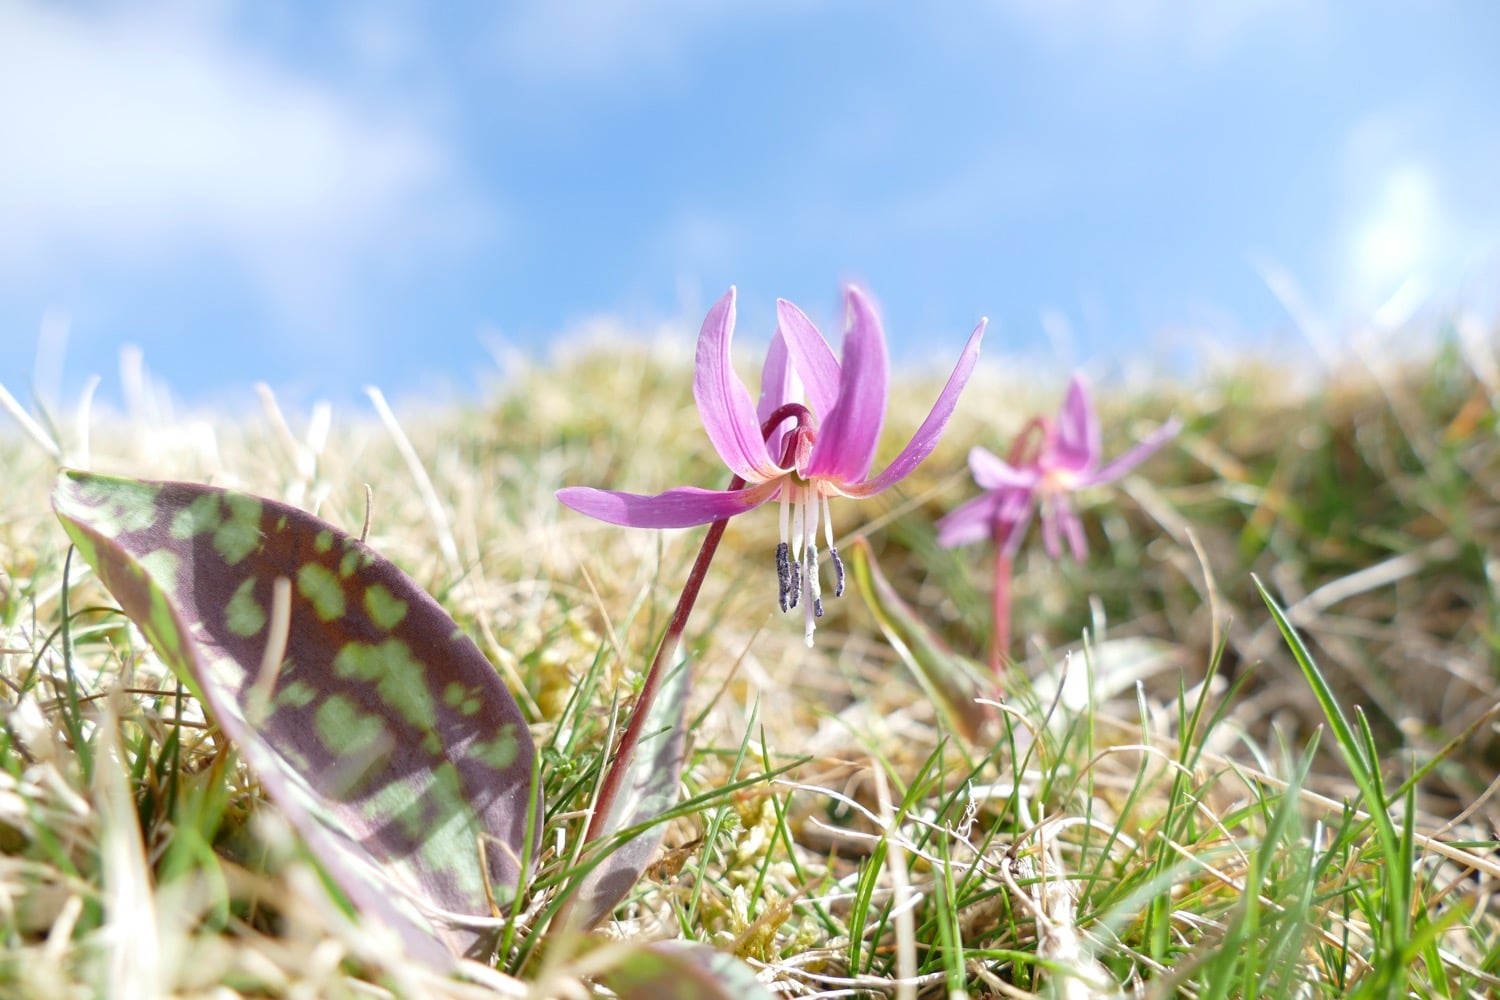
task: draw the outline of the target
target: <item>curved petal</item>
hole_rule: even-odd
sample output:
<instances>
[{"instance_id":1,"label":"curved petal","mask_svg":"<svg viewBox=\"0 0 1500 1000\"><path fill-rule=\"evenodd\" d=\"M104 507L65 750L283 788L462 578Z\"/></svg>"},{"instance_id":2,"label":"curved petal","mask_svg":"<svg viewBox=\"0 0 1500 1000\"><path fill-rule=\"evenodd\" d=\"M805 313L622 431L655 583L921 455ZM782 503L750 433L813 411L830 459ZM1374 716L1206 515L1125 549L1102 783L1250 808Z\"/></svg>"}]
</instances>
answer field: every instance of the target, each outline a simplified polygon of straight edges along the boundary
<instances>
[{"instance_id":1,"label":"curved petal","mask_svg":"<svg viewBox=\"0 0 1500 1000\"><path fill-rule=\"evenodd\" d=\"M1055 515L1060 524L1064 536L1068 540L1074 562L1082 563L1087 557L1087 545L1083 523L1066 498L1060 497L1057 501Z\"/></svg>"},{"instance_id":2,"label":"curved petal","mask_svg":"<svg viewBox=\"0 0 1500 1000\"><path fill-rule=\"evenodd\" d=\"M692 487L681 487L655 495L644 495L582 487L568 487L557 491L556 498L566 506L578 512L602 521L628 527L661 528L691 527L729 518L758 507L777 495L782 482L778 479L740 490L718 491Z\"/></svg>"},{"instance_id":3,"label":"curved petal","mask_svg":"<svg viewBox=\"0 0 1500 1000\"><path fill-rule=\"evenodd\" d=\"M984 493L965 502L936 522L938 545L947 548L953 548L985 540L993 536L994 524L1001 498L996 493Z\"/></svg>"},{"instance_id":4,"label":"curved petal","mask_svg":"<svg viewBox=\"0 0 1500 1000\"><path fill-rule=\"evenodd\" d=\"M1040 516L1044 548L1049 558L1055 561L1061 557L1061 550L1059 524L1059 505L1060 501L1054 498L1043 507Z\"/></svg>"},{"instance_id":5,"label":"curved petal","mask_svg":"<svg viewBox=\"0 0 1500 1000\"><path fill-rule=\"evenodd\" d=\"M1003 523L1004 553L1008 558L1014 558L1024 541L1032 518L1037 508L1035 496L1029 492L1025 494L1012 494L1011 496L1017 503L1004 505L999 515Z\"/></svg>"},{"instance_id":6,"label":"curved petal","mask_svg":"<svg viewBox=\"0 0 1500 1000\"><path fill-rule=\"evenodd\" d=\"M779 328L773 335L762 370L760 396L756 412L762 428L773 413L785 403L800 401L800 384L795 370L791 364L785 339ZM766 449L773 462L779 463L782 455L785 427L777 426L765 438Z\"/></svg>"},{"instance_id":7,"label":"curved petal","mask_svg":"<svg viewBox=\"0 0 1500 1000\"><path fill-rule=\"evenodd\" d=\"M982 319L974 330L953 372L930 412L909 443L887 468L876 477L866 482L842 487L845 496L866 497L882 491L912 472L935 448L956 405L959 394L971 376L978 358L987 319Z\"/></svg>"},{"instance_id":8,"label":"curved petal","mask_svg":"<svg viewBox=\"0 0 1500 1000\"><path fill-rule=\"evenodd\" d=\"M843 344L838 400L831 412L819 415L823 422L806 470L808 477L827 479L839 484L860 482L868 476L883 424L887 402L888 358L881 324L872 304L860 289L850 286L846 297L849 321Z\"/></svg>"},{"instance_id":9,"label":"curved petal","mask_svg":"<svg viewBox=\"0 0 1500 1000\"><path fill-rule=\"evenodd\" d=\"M1063 404L1059 412L1055 429L1056 436L1052 451L1055 465L1076 473L1092 469L1099 461L1101 447L1098 419L1088 392L1087 384L1081 373L1075 373L1071 378Z\"/></svg>"},{"instance_id":10,"label":"curved petal","mask_svg":"<svg viewBox=\"0 0 1500 1000\"><path fill-rule=\"evenodd\" d=\"M836 405L840 389L840 364L822 335L808 317L794 304L785 300L777 300L778 330L784 336L793 364L807 391L813 410L820 419L826 420Z\"/></svg>"},{"instance_id":11,"label":"curved petal","mask_svg":"<svg viewBox=\"0 0 1500 1000\"><path fill-rule=\"evenodd\" d=\"M1128 451L1080 480L1076 488L1101 484L1121 477L1129 472L1174 437L1181 430L1181 423L1174 417L1151 433Z\"/></svg>"},{"instance_id":12,"label":"curved petal","mask_svg":"<svg viewBox=\"0 0 1500 1000\"><path fill-rule=\"evenodd\" d=\"M701 328L695 358L694 394L704 426L718 454L730 470L750 482L760 482L775 476L779 471L769 457L748 391L732 367L731 338L735 321L736 290L732 286L710 310Z\"/></svg>"},{"instance_id":13,"label":"curved petal","mask_svg":"<svg viewBox=\"0 0 1500 1000\"><path fill-rule=\"evenodd\" d=\"M1036 469L1029 467L1018 469L981 446L973 446L969 453L968 462L971 473L977 485L986 490L1007 489L1032 489L1041 476Z\"/></svg>"},{"instance_id":14,"label":"curved petal","mask_svg":"<svg viewBox=\"0 0 1500 1000\"><path fill-rule=\"evenodd\" d=\"M1000 519L1009 523L1017 522L1026 516L1026 508L1038 502L1037 494L1034 490L1026 489L1002 489L993 492L998 496L1002 498L997 515Z\"/></svg>"}]
</instances>

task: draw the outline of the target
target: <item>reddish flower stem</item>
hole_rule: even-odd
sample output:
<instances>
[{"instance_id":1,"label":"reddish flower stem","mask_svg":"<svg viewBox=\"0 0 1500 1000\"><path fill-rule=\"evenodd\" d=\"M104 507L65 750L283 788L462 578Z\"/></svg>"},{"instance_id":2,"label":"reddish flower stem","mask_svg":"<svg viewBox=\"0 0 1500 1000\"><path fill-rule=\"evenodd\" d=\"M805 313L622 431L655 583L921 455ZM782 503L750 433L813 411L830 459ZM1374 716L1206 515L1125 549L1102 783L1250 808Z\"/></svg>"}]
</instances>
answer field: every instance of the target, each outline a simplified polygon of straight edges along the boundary
<instances>
[{"instance_id":1,"label":"reddish flower stem","mask_svg":"<svg viewBox=\"0 0 1500 1000\"><path fill-rule=\"evenodd\" d=\"M1004 538L996 538L995 545L994 582L993 593L993 627L990 650L990 666L992 673L997 679L1001 678L1009 657L1011 618L1011 595L1013 571L1013 558L1007 554Z\"/></svg>"},{"instance_id":2,"label":"reddish flower stem","mask_svg":"<svg viewBox=\"0 0 1500 1000\"><path fill-rule=\"evenodd\" d=\"M1002 524L997 521L992 532L995 554L992 606L993 621L989 660L992 673L998 680L1002 675L1010 656L1012 613L1012 589L1014 570L1014 558L1007 551L1010 534L1015 526L1011 524ZM1017 468L1033 462L1054 432L1052 424L1044 418L1036 417L1028 421L1013 441L1009 456L1010 465Z\"/></svg>"},{"instance_id":3,"label":"reddish flower stem","mask_svg":"<svg viewBox=\"0 0 1500 1000\"><path fill-rule=\"evenodd\" d=\"M616 762L627 761L633 756L659 688L666 666L675 654L711 563L729 522L728 518L711 523L688 577L682 593L652 662L614 757ZM608 770L585 836L586 844L597 837L629 768L612 765ZM731 491L743 488L746 480L736 475L727 488Z\"/></svg>"},{"instance_id":4,"label":"reddish flower stem","mask_svg":"<svg viewBox=\"0 0 1500 1000\"><path fill-rule=\"evenodd\" d=\"M1050 421L1043 417L1033 417L1023 427L1013 441L1009 457L1010 464L1015 468L1034 463L1054 432Z\"/></svg>"},{"instance_id":5,"label":"reddish flower stem","mask_svg":"<svg viewBox=\"0 0 1500 1000\"><path fill-rule=\"evenodd\" d=\"M648 672L626 728L616 750L613 763L608 768L585 835L585 843L590 842L600 835L628 769L623 763L629 761L634 754L659 689L666 665L672 660L681 640L711 563L730 520L726 518L711 523ZM800 428L811 422L811 413L801 404L787 404L771 414L761 427L763 437L769 437L772 430L789 417L796 417ZM745 479L736 475L726 489L731 492L746 486Z\"/></svg>"}]
</instances>

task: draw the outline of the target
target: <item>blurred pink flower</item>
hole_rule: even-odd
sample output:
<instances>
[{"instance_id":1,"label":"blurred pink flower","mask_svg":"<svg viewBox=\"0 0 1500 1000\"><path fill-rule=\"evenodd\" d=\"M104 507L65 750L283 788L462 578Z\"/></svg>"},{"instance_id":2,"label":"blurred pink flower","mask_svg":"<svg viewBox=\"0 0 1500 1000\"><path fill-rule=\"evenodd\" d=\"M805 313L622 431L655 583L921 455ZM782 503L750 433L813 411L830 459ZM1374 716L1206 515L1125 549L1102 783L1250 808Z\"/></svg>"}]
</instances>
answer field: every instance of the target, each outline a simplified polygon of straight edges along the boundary
<instances>
[{"instance_id":1,"label":"blurred pink flower","mask_svg":"<svg viewBox=\"0 0 1500 1000\"><path fill-rule=\"evenodd\" d=\"M1180 424L1174 417L1118 458L1101 466L1101 447L1098 420L1083 377L1075 373L1055 424L1038 417L1021 433L1009 463L980 446L972 448L968 461L974 480L985 492L963 504L938 521L938 541L947 548L993 538L1003 555L1011 559L1020 548L1033 514L1040 508L1044 547L1052 559L1061 557L1061 538L1066 537L1074 560L1081 561L1087 552L1084 529L1069 500L1071 492L1119 479L1143 461L1179 432ZM1041 439L1031 458L1024 453L1038 433Z\"/></svg>"},{"instance_id":2,"label":"blurred pink flower","mask_svg":"<svg viewBox=\"0 0 1500 1000\"><path fill-rule=\"evenodd\" d=\"M782 611L804 602L807 640L811 644L815 618L822 613L817 542L820 521L836 573L836 595L843 592L844 572L835 545L828 506L829 497L865 498L880 492L910 474L933 450L977 361L986 322L979 322L934 407L905 448L881 474L869 476L887 406L888 357L882 326L866 293L851 286L846 295L847 328L840 362L806 314L789 302L778 300L778 326L764 363L759 404L753 405L748 391L731 366L731 338L735 321L736 292L733 286L710 310L700 330L695 362L694 393L704 427L723 462L737 479L723 492L685 485L653 496L572 486L558 491L558 500L576 511L610 523L631 527L679 528L721 521L780 498L780 541L776 557ZM803 385L811 402L801 402Z\"/></svg>"}]
</instances>

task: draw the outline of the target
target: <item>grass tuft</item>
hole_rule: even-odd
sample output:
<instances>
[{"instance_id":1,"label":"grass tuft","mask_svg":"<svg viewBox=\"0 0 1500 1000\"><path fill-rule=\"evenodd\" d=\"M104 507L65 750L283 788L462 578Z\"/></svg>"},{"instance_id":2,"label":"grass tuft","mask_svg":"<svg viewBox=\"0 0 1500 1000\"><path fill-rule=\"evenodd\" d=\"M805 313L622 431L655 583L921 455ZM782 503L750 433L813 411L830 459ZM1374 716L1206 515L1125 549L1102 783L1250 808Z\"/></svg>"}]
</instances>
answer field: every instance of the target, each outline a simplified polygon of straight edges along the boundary
<instances>
[{"instance_id":1,"label":"grass tuft","mask_svg":"<svg viewBox=\"0 0 1500 1000\"><path fill-rule=\"evenodd\" d=\"M611 938L697 940L742 958L783 996L1485 997L1499 993L1500 665L1500 436L1482 340L1469 335L1415 361L1350 366L1300 390L1276 367L1248 365L1182 387L1163 385L1101 399L1110 446L1176 413L1187 425L1180 439L1084 514L1094 558L1079 567L1022 551L1013 588L1020 660L982 741L955 735L855 596L830 601L814 650L775 608L775 514L731 524L684 641L694 668L691 740L679 806L665 818L665 850L601 937L546 936L564 888L600 857L579 847L607 745L636 694L702 533L617 530L565 512L551 498L560 485L587 483L646 492L684 483L724 485L693 405L685 353L617 344L578 351L517 374L483 402L398 414L375 392L371 412L284 414L266 391L261 414L175 416L167 399L139 398L132 412L71 422L36 413L0 438L9 487L0 498L0 995L92 997L117 988L164 996L589 996ZM221 734L68 549L46 501L58 456L89 456L98 472L215 482L295 502L369 540L436 595L493 661L531 720L546 799L536 876L507 919L496 964L437 980L344 910ZM863 533L903 603L955 651L977 657L988 641L988 555L937 548L931 522L970 494L962 456L976 442L996 450L1058 387L1011 384L989 369L972 383L942 446L916 475L874 502L834 508L846 540ZM914 377L896 386L886 449L918 425L936 388Z\"/></svg>"}]
</instances>

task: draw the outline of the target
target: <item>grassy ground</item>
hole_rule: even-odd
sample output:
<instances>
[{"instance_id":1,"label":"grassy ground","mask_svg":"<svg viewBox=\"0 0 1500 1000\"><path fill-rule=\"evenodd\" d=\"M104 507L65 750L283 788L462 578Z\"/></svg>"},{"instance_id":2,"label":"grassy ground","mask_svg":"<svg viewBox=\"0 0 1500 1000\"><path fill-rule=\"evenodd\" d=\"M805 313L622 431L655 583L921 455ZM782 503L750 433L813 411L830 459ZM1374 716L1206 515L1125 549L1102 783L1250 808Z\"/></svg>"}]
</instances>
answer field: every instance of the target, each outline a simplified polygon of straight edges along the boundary
<instances>
[{"instance_id":1,"label":"grassy ground","mask_svg":"<svg viewBox=\"0 0 1500 1000\"><path fill-rule=\"evenodd\" d=\"M782 996L1490 996L1500 992L1497 824L1500 459L1493 360L1436 339L1422 362L1296 379L1269 366L1102 400L1109 454L1174 412L1187 422L1179 440L1086 512L1093 559L1055 566L1030 547L1017 564L1015 632L1024 645L998 725L979 746L951 738L854 593L828 603L815 650L803 647L800 617L776 611L773 512L733 522L687 633L696 675L692 756L663 857L620 910L606 937L696 939L741 956ZM58 461L27 435L0 436L0 711L0 995L63 997L122 991L176 996L585 995L602 943L546 940L524 923L495 969L441 981L399 959L330 899L314 868L217 732L74 558L46 502ZM724 479L694 412L685 356L613 344L517 374L485 404L400 414L432 489L429 495L374 411L282 420L273 411L207 420L165 416L161 405L94 422L86 443L68 415L53 414L64 460L111 473L213 482L292 501L357 534L372 486L370 542L436 595L514 686L542 750L548 811L542 863L527 913L540 913L566 868L615 712L632 697L702 533L619 530L566 512L551 497L565 483L645 490ZM902 487L865 504L834 503L840 535L868 532L887 577L952 646L982 659L988 628L988 553L937 549L931 521L973 492L961 467L970 443L1002 451L1031 412L1051 412L1061 390L988 371L971 384L941 449ZM884 447L890 455L922 418L938 384L898 384ZM1289 644L1255 586L1259 578L1306 642Z\"/></svg>"}]
</instances>

